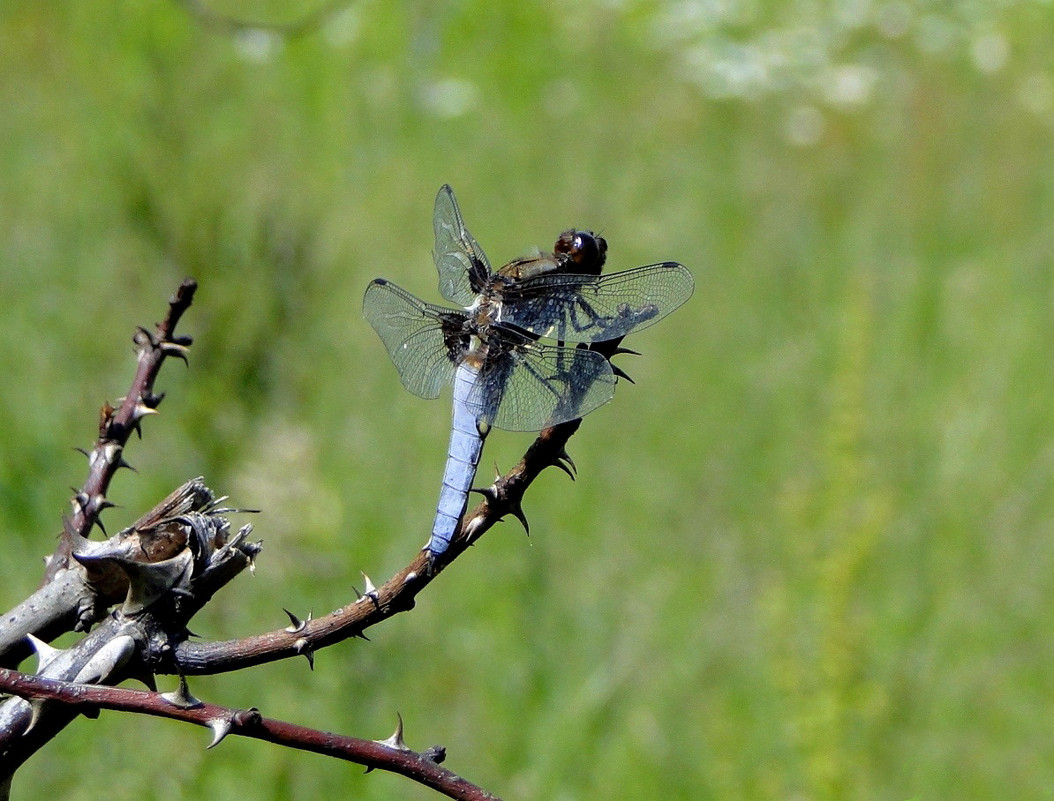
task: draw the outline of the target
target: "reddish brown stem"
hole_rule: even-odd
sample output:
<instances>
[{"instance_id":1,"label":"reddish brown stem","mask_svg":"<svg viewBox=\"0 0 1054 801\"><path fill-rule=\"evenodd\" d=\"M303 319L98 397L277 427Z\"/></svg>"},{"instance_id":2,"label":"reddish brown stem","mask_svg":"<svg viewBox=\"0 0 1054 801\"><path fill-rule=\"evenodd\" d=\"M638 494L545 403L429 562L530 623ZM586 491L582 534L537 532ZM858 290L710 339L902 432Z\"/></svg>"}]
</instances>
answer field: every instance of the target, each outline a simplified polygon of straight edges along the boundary
<instances>
[{"instance_id":1,"label":"reddish brown stem","mask_svg":"<svg viewBox=\"0 0 1054 801\"><path fill-rule=\"evenodd\" d=\"M245 736L300 750L313 752L402 775L453 798L468 801L499 801L496 797L440 765L431 758L408 748L402 741L401 725L394 736L385 741L366 740L323 731L264 717L256 709L238 710L200 702L186 695L157 693L121 688L69 683L0 669L0 690L27 699L47 699L65 704L81 711L101 709L139 713L192 723L208 728L213 732L213 746L229 735Z\"/></svg>"},{"instance_id":2,"label":"reddish brown stem","mask_svg":"<svg viewBox=\"0 0 1054 801\"><path fill-rule=\"evenodd\" d=\"M72 516L56 550L49 560L42 584L50 582L60 570L67 568L77 537L85 538L98 523L100 512L111 505L106 496L112 478L120 468L128 466L123 457L123 450L132 431L139 431L140 421L145 416L154 413L163 396L154 394L154 384L166 357L174 356L185 359L185 353L192 340L187 336L175 337L175 330L179 320L192 303L197 286L196 280L186 277L170 299L168 313L152 332L140 327L133 338L138 354L137 370L131 386L117 409L105 403L100 412L99 436L89 455L89 474L82 487L74 496Z\"/></svg>"}]
</instances>

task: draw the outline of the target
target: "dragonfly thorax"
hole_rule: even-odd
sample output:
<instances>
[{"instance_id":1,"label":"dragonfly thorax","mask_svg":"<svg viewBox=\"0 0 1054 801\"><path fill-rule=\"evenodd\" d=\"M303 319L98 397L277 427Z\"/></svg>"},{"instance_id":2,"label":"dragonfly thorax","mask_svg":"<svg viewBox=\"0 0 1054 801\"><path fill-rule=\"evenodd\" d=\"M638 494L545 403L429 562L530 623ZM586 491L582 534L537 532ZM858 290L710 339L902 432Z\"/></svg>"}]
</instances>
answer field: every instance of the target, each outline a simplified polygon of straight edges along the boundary
<instances>
[{"instance_id":1,"label":"dragonfly thorax","mask_svg":"<svg viewBox=\"0 0 1054 801\"><path fill-rule=\"evenodd\" d=\"M499 296L489 290L478 296L472 306L467 309L469 324L475 333L485 338L490 327L501 319L502 302Z\"/></svg>"}]
</instances>

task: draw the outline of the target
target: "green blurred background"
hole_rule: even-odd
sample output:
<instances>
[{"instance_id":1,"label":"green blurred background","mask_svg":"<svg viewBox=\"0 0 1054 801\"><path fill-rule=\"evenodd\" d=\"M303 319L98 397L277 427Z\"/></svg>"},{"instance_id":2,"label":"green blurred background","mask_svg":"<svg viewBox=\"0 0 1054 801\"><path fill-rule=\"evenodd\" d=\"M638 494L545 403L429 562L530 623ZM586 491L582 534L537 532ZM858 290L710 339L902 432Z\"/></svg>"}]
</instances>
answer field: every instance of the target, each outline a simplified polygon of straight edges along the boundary
<instances>
[{"instance_id":1,"label":"green blurred background","mask_svg":"<svg viewBox=\"0 0 1054 801\"><path fill-rule=\"evenodd\" d=\"M169 363L158 385L169 394L112 489L111 532L195 474L239 504L265 510L253 520L265 546L256 577L243 576L192 625L205 638L227 638L286 625L280 607L321 614L347 601L365 570L378 582L404 564L427 539L450 420L447 399L428 403L408 395L359 309L366 282L379 275L438 302L430 256L432 199L441 182L453 184L471 229L497 263L576 225L598 229L610 240L610 270L671 258L688 264L699 282L694 299L671 319L626 343L645 355L620 362L635 378L571 440L579 481L549 470L528 493L529 541L514 521L497 528L424 593L415 611L318 656L313 674L302 660L192 682L199 697L362 737L387 737L401 711L411 746L447 745L449 767L504 797L527 799L915 799L1054 798L1054 525L1054 283L1049 259L1054 243L1054 11L1047 2L585 2L572 5L354 2L290 8L280 2L5 2L0 7L0 515L4 608L32 591L85 465L71 449L91 443L99 404L122 395L133 373L132 328L155 322L184 274L202 283L182 330L196 336L189 368ZM207 733L170 722L109 714L73 725L15 778L23 799L434 798L405 779L234 737L206 753ZM490 438L483 468L510 466L532 438L500 431ZM324 11L296 36L274 30L318 9Z\"/></svg>"}]
</instances>

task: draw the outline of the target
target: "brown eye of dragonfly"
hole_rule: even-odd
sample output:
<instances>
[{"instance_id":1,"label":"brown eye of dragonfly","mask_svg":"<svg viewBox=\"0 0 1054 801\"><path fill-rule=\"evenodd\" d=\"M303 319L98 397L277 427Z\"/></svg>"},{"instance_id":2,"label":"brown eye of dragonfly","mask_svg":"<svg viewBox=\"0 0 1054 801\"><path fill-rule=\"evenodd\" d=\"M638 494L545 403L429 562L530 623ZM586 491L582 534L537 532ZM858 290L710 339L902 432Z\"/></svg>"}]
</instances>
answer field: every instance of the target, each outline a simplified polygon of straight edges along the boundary
<instances>
[{"instance_id":1,"label":"brown eye of dragonfly","mask_svg":"<svg viewBox=\"0 0 1054 801\"><path fill-rule=\"evenodd\" d=\"M573 236L570 254L572 260L580 272L587 274L600 274L606 258L607 243L603 238L595 235L591 232L585 231L576 231Z\"/></svg>"}]
</instances>

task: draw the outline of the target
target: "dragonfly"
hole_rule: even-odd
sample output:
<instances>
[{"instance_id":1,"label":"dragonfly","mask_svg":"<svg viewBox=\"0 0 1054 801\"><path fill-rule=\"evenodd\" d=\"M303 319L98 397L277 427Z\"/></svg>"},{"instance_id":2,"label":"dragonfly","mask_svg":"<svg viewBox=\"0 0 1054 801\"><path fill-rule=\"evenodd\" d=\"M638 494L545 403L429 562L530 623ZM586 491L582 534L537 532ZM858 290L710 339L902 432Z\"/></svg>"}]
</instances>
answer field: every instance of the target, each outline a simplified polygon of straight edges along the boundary
<instances>
[{"instance_id":1,"label":"dragonfly","mask_svg":"<svg viewBox=\"0 0 1054 801\"><path fill-rule=\"evenodd\" d=\"M426 303L386 279L374 279L365 292L362 312L379 335L407 390L421 398L435 399L446 385L453 384L452 425L442 483L430 538L424 548L432 559L447 550L465 511L486 436L492 427L510 431L537 431L584 416L612 399L619 370L591 344L616 340L654 324L687 301L695 289L692 274L678 262L662 262L602 275L608 247L604 238L584 229L562 231L551 253L538 250L495 269L466 226L452 189L446 184L437 193L433 218L435 248L433 253L441 295L458 309Z\"/></svg>"}]
</instances>

